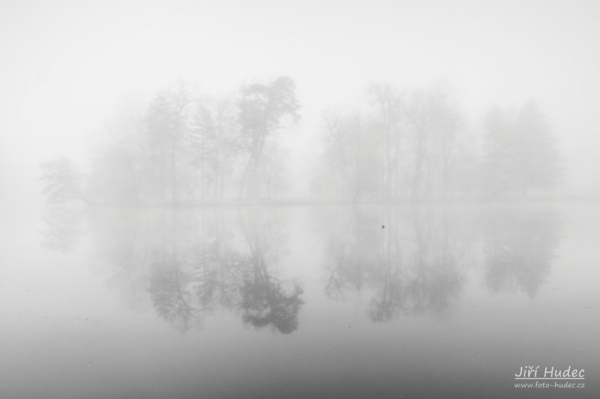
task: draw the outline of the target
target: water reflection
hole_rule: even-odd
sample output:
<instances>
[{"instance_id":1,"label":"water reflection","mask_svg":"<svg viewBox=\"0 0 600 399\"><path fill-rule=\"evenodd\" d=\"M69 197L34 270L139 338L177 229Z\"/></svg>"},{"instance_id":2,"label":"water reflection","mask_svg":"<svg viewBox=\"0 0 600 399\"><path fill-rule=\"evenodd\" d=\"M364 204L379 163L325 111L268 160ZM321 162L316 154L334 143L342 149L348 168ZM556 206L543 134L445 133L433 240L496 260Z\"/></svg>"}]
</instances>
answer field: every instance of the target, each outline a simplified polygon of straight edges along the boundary
<instances>
[{"instance_id":1,"label":"water reflection","mask_svg":"<svg viewBox=\"0 0 600 399\"><path fill-rule=\"evenodd\" d=\"M337 219L326 222L334 228L330 233L327 256L325 291L329 297L344 298L352 294L361 294L363 290L370 295L368 310L369 317L375 322L388 321L400 314L418 314L429 313L443 316L456 303L465 284L464 268L459 267L459 262L463 259L468 237L457 235L458 221L448 213L436 208L364 207L354 207L345 212L339 213Z\"/></svg>"},{"instance_id":2,"label":"water reflection","mask_svg":"<svg viewBox=\"0 0 600 399\"><path fill-rule=\"evenodd\" d=\"M44 228L41 232L43 239L43 244L45 247L63 252L68 252L74 247L76 240L82 233L80 224L83 211L78 211L66 209L59 207L50 207L43 218Z\"/></svg>"},{"instance_id":3,"label":"water reflection","mask_svg":"<svg viewBox=\"0 0 600 399\"><path fill-rule=\"evenodd\" d=\"M386 218L390 228L383 237L382 266L385 270L376 280L377 286L375 295L371 302L369 314L373 321L389 321L398 313L411 314L431 313L441 317L445 315L458 300L465 284L464 270L459 268L458 263L464 250L465 242L455 240L456 220L451 219L446 212L432 212L415 209L410 218L412 223L402 223L397 212L391 217Z\"/></svg>"},{"instance_id":4,"label":"water reflection","mask_svg":"<svg viewBox=\"0 0 600 399\"><path fill-rule=\"evenodd\" d=\"M201 326L206 317L216 311L228 311L239 314L244 323L258 328L269 327L287 335L298 329L298 314L303 304L301 287L291 279L283 279L278 266L287 246L286 226L283 213L275 213L268 209L234 212L215 208L195 211L191 210L170 211L165 210L99 209L91 214L91 239L98 256L111 268L111 281L135 308L144 302L151 304L158 315L182 332Z\"/></svg>"},{"instance_id":5,"label":"water reflection","mask_svg":"<svg viewBox=\"0 0 600 399\"><path fill-rule=\"evenodd\" d=\"M285 240L285 234L280 229L275 217L268 217L264 223L260 221L257 213L251 213L245 215L242 225L243 235L248 245L249 253L242 258L243 284L241 290L242 301L241 306L244 312L243 321L257 327L271 326L283 333L290 333L298 328L298 313L303 302L300 296L303 292L298 284L294 284L293 289L286 293L281 280L272 275L270 265L276 264Z\"/></svg>"},{"instance_id":6,"label":"water reflection","mask_svg":"<svg viewBox=\"0 0 600 399\"><path fill-rule=\"evenodd\" d=\"M320 288L330 300L363 300L364 311L373 322L388 322L401 316L428 315L441 319L451 316L458 306L472 271L482 271L484 285L492 292L524 292L532 299L547 280L560 239L561 224L557 212L550 207L514 205L474 206L457 205L316 207L311 210L321 228L317 239L323 242ZM286 256L297 257L302 254L289 253L291 240L307 240L306 232L290 237L289 214L295 210L260 208L222 208L173 210L100 208L86 214L94 256L110 266L110 282L133 309L153 308L156 314L182 332L202 326L207 317L218 312L232 312L250 327L271 329L288 335L298 328L298 315L304 303L303 290L295 279L305 270L284 271L281 266ZM46 227L42 234L47 246L64 251L70 249L82 232L82 214L53 208L45 219Z\"/></svg>"},{"instance_id":7,"label":"water reflection","mask_svg":"<svg viewBox=\"0 0 600 399\"><path fill-rule=\"evenodd\" d=\"M323 264L325 293L328 297L343 300L353 297L369 297L367 312L373 322L389 321L402 314L411 315L429 314L439 318L449 315L458 302L466 284L466 275L470 269L483 265L486 284L494 292L517 288L533 297L549 273L559 239L561 225L557 213L551 208L536 208L501 206L475 209L457 206L416 206L412 207L386 206L356 206L334 211L319 211L318 220L327 238L326 260Z\"/></svg>"},{"instance_id":8,"label":"water reflection","mask_svg":"<svg viewBox=\"0 0 600 399\"><path fill-rule=\"evenodd\" d=\"M554 258L560 238L561 223L557 213L552 209L536 209L517 207L498 209L487 213L483 219L483 227L485 266L485 279L488 286L493 292L506 291L523 291L533 298L549 276L552 262Z\"/></svg>"}]
</instances>

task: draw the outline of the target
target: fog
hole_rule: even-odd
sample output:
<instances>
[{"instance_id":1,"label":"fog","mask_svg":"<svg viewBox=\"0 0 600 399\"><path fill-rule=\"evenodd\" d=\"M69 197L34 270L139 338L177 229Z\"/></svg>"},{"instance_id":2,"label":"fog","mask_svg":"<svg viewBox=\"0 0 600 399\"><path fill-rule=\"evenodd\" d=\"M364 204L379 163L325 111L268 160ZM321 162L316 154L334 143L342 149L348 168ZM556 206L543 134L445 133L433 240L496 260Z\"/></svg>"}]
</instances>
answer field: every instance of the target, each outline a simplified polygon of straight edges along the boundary
<instances>
[{"instance_id":1,"label":"fog","mask_svg":"<svg viewBox=\"0 0 600 399\"><path fill-rule=\"evenodd\" d=\"M136 2L91 4L75 2L6 2L2 7L0 42L3 91L0 95L3 175L22 172L30 182L41 162L63 156L71 157L85 172L89 171L89 161L106 134L104 124L115 117L127 103L138 102L146 106L155 93L182 80L197 86L200 95L236 94L243 84L272 81L279 76L288 76L295 81L302 120L296 131L280 139L290 151L293 196L308 196L309 169L321 144L322 113L334 107L362 108L370 83L382 83L408 90L442 86L452 93L465 116L468 130L481 134L483 117L491 106L520 107L533 99L548 120L566 163L560 191L571 195L597 195L600 183L594 177L598 125L598 69L600 58L595 44L600 34L596 21L599 11L594 2L505 2L485 5L474 2L384 2L305 2L293 3L261 2Z\"/></svg>"},{"instance_id":2,"label":"fog","mask_svg":"<svg viewBox=\"0 0 600 399\"><path fill-rule=\"evenodd\" d=\"M5 1L0 3L0 341L7 343L0 370L10 383L0 385L0 396L58 398L263 397L552 397L565 391L517 387L519 371L529 366L585 369L585 376L566 383L588 383L580 397L596 397L600 353L594 333L600 325L598 294L600 166L597 150L600 146L600 5L593 1L125 1L56 1Z\"/></svg>"}]
</instances>

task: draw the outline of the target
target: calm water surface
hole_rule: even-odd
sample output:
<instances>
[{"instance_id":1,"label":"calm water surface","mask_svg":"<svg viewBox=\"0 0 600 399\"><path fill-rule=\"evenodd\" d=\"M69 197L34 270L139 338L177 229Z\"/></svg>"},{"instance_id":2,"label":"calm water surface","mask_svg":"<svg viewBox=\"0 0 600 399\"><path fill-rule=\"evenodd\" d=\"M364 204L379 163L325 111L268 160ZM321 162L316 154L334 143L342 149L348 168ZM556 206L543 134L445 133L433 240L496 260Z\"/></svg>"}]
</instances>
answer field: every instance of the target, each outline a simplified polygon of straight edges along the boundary
<instances>
[{"instance_id":1,"label":"calm water surface","mask_svg":"<svg viewBox=\"0 0 600 399\"><path fill-rule=\"evenodd\" d=\"M600 397L600 367L600 205L578 204L433 205L209 208L172 210L99 208L80 210L64 208L49 209L41 215L13 216L0 229L0 315L2 348L0 398L309 398L496 397ZM585 369L585 388L515 388L515 376L525 366L539 367L538 378L545 369Z\"/></svg>"}]
</instances>

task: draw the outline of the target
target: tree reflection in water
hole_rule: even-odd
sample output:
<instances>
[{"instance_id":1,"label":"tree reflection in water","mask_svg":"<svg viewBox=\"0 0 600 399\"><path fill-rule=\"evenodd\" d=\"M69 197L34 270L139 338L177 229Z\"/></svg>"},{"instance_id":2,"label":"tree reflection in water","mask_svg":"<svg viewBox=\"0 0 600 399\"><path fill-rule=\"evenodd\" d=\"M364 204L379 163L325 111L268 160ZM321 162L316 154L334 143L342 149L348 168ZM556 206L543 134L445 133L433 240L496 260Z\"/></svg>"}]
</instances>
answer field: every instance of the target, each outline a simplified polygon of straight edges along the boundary
<instances>
[{"instance_id":1,"label":"tree reflection in water","mask_svg":"<svg viewBox=\"0 0 600 399\"><path fill-rule=\"evenodd\" d=\"M169 265L153 264L154 271L151 278L149 290L152 300L153 305L157 313L167 321L178 327L182 331L186 331L195 325L200 325L201 321L201 314L211 308L199 308L195 297L193 291L195 281L188 274Z\"/></svg>"},{"instance_id":2,"label":"tree reflection in water","mask_svg":"<svg viewBox=\"0 0 600 399\"><path fill-rule=\"evenodd\" d=\"M69 252L74 246L78 237L81 235L81 219L84 212L80 211L71 210L57 206L48 208L43 219L45 227L41 232L43 239L43 244L45 247L63 252Z\"/></svg>"},{"instance_id":3,"label":"tree reflection in water","mask_svg":"<svg viewBox=\"0 0 600 399\"><path fill-rule=\"evenodd\" d=\"M330 298L344 299L353 294L357 296L367 294L370 299L367 312L373 322L388 321L400 314L410 315L431 314L437 317L445 317L458 301L466 283L466 274L469 268L483 264L486 283L494 292L518 288L533 297L549 273L559 239L560 224L557 213L549 208L516 208L505 205L472 207L445 205L429 206L357 206L330 213L329 217L318 216L328 234L325 270L325 292Z\"/></svg>"},{"instance_id":4,"label":"tree reflection in water","mask_svg":"<svg viewBox=\"0 0 600 399\"><path fill-rule=\"evenodd\" d=\"M248 245L249 251L243 262L243 284L241 288L241 308L244 312L243 317L244 322L259 327L272 326L282 333L289 334L298 329L298 313L304 302L299 298L303 292L298 284L294 284L291 292L286 293L282 281L271 275L269 270L272 264L276 264L281 252L285 238L284 232L277 228L281 226L273 215L268 215L265 221L261 222L258 212L246 214L242 224L243 235Z\"/></svg>"},{"instance_id":5,"label":"tree reflection in water","mask_svg":"<svg viewBox=\"0 0 600 399\"><path fill-rule=\"evenodd\" d=\"M458 300L465 283L464 272L458 268L458 260L463 252L462 241L452 240L456 222L445 212L415 209L411 214L412 224L406 222L404 233L400 227L403 223L394 218L391 224L390 234L384 235L381 267L384 271L381 275L369 312L372 321L386 321L392 319L396 313L413 314L431 313L442 317Z\"/></svg>"},{"instance_id":6,"label":"tree reflection in water","mask_svg":"<svg viewBox=\"0 0 600 399\"><path fill-rule=\"evenodd\" d=\"M488 212L483 219L484 253L486 261L485 268L485 279L488 286L493 292L508 291L524 291L530 298L534 297L550 273L552 261L555 257L556 250L559 242L562 224L556 211L551 208L536 208L518 205L513 207L497 209Z\"/></svg>"},{"instance_id":7,"label":"tree reflection in water","mask_svg":"<svg viewBox=\"0 0 600 399\"><path fill-rule=\"evenodd\" d=\"M521 291L533 298L549 275L560 237L561 224L558 215L550 206L506 205L394 205L314 208L325 244L324 289L328 297L345 301L351 297L368 298L365 311L373 322L389 321L401 315L432 315L439 318L447 317L457 305L466 284L466 276L470 269L482 269L485 283L492 292ZM208 314L227 311L239 315L245 324L258 328L268 327L286 334L298 329L298 314L303 304L301 287L282 272L280 265L288 247L287 227L285 223L286 210L265 208L237 209L215 208L192 210L99 208L85 214L93 246L98 254L94 257L111 266L110 283L127 298L123 301L137 308L152 306L158 315L181 331L200 326ZM55 249L69 250L80 233L81 218L75 213L55 209L45 220L44 242Z\"/></svg>"},{"instance_id":8,"label":"tree reflection in water","mask_svg":"<svg viewBox=\"0 0 600 399\"><path fill-rule=\"evenodd\" d=\"M156 265L149 289L155 308L160 315L184 331L200 321L205 312L217 309L242 310L242 321L257 327L271 326L283 333L291 333L298 328L298 313L303 302L300 298L303 290L295 284L290 294L286 294L284 284L273 275L285 242L281 221L267 210L263 212L240 212L238 216L242 234L236 237L232 232L225 231L222 212L209 212L213 218L212 222L203 221L199 237L187 248L177 248L181 253L177 255L171 251L171 263ZM205 218L206 214L202 212L200 217Z\"/></svg>"},{"instance_id":9,"label":"tree reflection in water","mask_svg":"<svg viewBox=\"0 0 600 399\"><path fill-rule=\"evenodd\" d=\"M300 297L303 292L299 285L280 278L278 264L287 244L282 215L266 209L234 212L226 209L214 208L197 210L163 210L97 209L92 218L92 241L101 258L112 268L112 283L128 295L127 302L150 302L157 314L182 332L201 326L206 316L217 311L228 311L241 314L243 322L258 328L269 326L287 335L298 329L298 314L304 302Z\"/></svg>"},{"instance_id":10,"label":"tree reflection in water","mask_svg":"<svg viewBox=\"0 0 600 399\"><path fill-rule=\"evenodd\" d=\"M392 206L382 207L354 207L351 212L339 214L340 219L333 222L334 230L330 237L325 290L329 297L345 298L351 291L360 294L363 290L371 296L368 308L369 317L376 322L391 320L399 314L413 314L432 313L442 317L458 299L465 282L464 273L458 265L463 256L465 243L457 234L457 219L439 208L425 207L403 208Z\"/></svg>"}]
</instances>

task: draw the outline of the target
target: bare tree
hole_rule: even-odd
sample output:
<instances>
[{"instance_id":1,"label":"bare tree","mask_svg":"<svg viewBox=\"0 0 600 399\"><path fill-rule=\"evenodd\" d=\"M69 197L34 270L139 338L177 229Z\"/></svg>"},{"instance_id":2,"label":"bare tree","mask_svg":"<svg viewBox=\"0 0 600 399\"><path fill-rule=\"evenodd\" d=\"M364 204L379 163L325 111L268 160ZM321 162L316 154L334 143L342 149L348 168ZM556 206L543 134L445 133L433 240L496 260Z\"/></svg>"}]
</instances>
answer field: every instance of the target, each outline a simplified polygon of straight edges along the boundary
<instances>
[{"instance_id":1,"label":"bare tree","mask_svg":"<svg viewBox=\"0 0 600 399\"><path fill-rule=\"evenodd\" d=\"M365 115L357 111L347 116L329 113L325 117L326 149L313 187L335 187L343 196L357 200L364 198L387 200L398 198L403 194L410 194L412 198L423 198L434 194L445 196L455 190L455 181L459 181L456 173L467 173L465 168L472 163L465 162L457 168L458 155L465 152L468 147L461 142L463 130L463 118L455 102L442 90L421 90L406 94L386 84L372 84L368 91L373 109Z\"/></svg>"},{"instance_id":2,"label":"bare tree","mask_svg":"<svg viewBox=\"0 0 600 399\"><path fill-rule=\"evenodd\" d=\"M182 155L186 149L184 145L188 130L189 107L194 101L193 93L182 83L176 90L163 90L156 95L149 107L146 119L154 167L159 183L159 199L164 200L169 192L171 200L176 201L180 195L180 183L183 178Z\"/></svg>"},{"instance_id":3,"label":"bare tree","mask_svg":"<svg viewBox=\"0 0 600 399\"><path fill-rule=\"evenodd\" d=\"M236 118L235 109L231 101L226 99L214 100L206 99L199 104L192 118L191 129L191 144L193 151L192 155L194 166L199 169L200 177L200 196L203 200L208 193L207 186L212 186L212 198L223 198L227 182L234 170L234 166L239 150L239 130Z\"/></svg>"},{"instance_id":4,"label":"bare tree","mask_svg":"<svg viewBox=\"0 0 600 399\"><path fill-rule=\"evenodd\" d=\"M373 140L375 129L372 123L364 118L359 112L346 115L326 113L324 117L325 123L327 148L322 159L322 163L318 173L317 179L321 180L331 178L333 182L327 185L334 186L334 195L346 197L357 201L366 196L378 195L380 184L379 174L381 161L380 152L376 140Z\"/></svg>"},{"instance_id":5,"label":"bare tree","mask_svg":"<svg viewBox=\"0 0 600 399\"><path fill-rule=\"evenodd\" d=\"M377 139L381 158L379 174L382 198L389 199L398 194L399 186L399 167L404 148L403 148L406 137L406 128L404 110L404 96L388 84L372 84L368 90L372 98L372 104L376 109L376 125L379 132Z\"/></svg>"}]
</instances>

